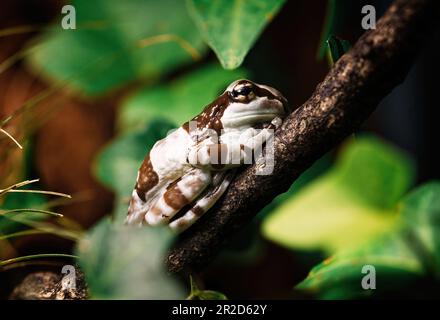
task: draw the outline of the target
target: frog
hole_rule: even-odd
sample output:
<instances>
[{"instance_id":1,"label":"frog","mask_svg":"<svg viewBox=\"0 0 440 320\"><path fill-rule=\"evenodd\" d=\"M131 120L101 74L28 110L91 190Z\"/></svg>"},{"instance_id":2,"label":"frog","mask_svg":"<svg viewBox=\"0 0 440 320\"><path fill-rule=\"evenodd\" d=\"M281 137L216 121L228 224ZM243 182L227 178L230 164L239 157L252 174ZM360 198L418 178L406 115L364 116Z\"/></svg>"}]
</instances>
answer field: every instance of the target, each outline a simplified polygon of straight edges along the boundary
<instances>
[{"instance_id":1,"label":"frog","mask_svg":"<svg viewBox=\"0 0 440 320\"><path fill-rule=\"evenodd\" d=\"M207 212L223 195L235 177L238 168L253 161L253 152L274 135L274 131L280 127L289 110L288 101L277 89L245 79L240 79L231 83L222 94L204 108L202 112L154 144L150 151L145 157L137 173L136 183L132 192L125 224L142 226L143 225L153 226L166 225L178 233L185 231Z\"/></svg>"}]
</instances>

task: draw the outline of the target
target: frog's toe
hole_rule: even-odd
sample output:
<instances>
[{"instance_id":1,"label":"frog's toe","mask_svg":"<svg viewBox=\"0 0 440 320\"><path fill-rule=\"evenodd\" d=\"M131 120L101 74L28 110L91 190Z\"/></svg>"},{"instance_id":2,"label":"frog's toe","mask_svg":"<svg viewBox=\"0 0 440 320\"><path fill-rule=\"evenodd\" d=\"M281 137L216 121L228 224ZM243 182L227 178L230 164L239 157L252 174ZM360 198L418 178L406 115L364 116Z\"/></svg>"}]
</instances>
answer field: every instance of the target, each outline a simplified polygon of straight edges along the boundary
<instances>
[{"instance_id":1,"label":"frog's toe","mask_svg":"<svg viewBox=\"0 0 440 320\"><path fill-rule=\"evenodd\" d=\"M278 129L281 125L283 121L280 117L275 117L271 122L271 124L276 128L274 129Z\"/></svg>"}]
</instances>

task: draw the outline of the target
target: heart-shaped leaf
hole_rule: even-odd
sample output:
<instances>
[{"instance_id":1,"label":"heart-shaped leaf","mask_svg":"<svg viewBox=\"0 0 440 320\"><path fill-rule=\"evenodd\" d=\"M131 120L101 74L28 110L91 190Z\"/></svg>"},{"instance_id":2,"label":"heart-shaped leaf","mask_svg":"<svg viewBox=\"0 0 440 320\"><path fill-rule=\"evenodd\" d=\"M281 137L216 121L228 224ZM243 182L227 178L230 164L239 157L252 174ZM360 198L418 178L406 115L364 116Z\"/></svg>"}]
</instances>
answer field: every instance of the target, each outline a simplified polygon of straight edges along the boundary
<instances>
[{"instance_id":1,"label":"heart-shaped leaf","mask_svg":"<svg viewBox=\"0 0 440 320\"><path fill-rule=\"evenodd\" d=\"M313 249L323 249L330 253L351 246L355 246L386 230L392 225L395 218L395 205L412 183L413 171L411 164L402 153L374 138L370 137L361 137L346 146L334 168L324 175L309 184L293 197L282 204L264 221L262 226L263 234L269 239L290 248Z\"/></svg>"},{"instance_id":2,"label":"heart-shaped leaf","mask_svg":"<svg viewBox=\"0 0 440 320\"><path fill-rule=\"evenodd\" d=\"M273 18L284 4L285 0L187 0L189 11L204 37L206 41L216 54L221 63L224 68L229 69L237 68L243 62L244 58L257 39L264 28Z\"/></svg>"}]
</instances>

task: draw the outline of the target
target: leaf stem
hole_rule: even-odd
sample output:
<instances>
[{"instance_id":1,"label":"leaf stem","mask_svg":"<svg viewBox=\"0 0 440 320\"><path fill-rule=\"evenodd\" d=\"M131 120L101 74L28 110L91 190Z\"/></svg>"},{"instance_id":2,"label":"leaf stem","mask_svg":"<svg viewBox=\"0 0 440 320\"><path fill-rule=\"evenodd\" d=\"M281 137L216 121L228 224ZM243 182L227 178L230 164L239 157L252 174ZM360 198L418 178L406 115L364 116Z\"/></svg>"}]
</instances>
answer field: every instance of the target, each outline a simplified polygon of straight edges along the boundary
<instances>
[{"instance_id":1,"label":"leaf stem","mask_svg":"<svg viewBox=\"0 0 440 320\"><path fill-rule=\"evenodd\" d=\"M139 40L138 44L141 48L153 45L158 43L169 42L175 42L192 57L196 61L200 59L201 55L188 41L181 37L177 35L173 34L164 34L160 35L154 36L140 40Z\"/></svg>"}]
</instances>

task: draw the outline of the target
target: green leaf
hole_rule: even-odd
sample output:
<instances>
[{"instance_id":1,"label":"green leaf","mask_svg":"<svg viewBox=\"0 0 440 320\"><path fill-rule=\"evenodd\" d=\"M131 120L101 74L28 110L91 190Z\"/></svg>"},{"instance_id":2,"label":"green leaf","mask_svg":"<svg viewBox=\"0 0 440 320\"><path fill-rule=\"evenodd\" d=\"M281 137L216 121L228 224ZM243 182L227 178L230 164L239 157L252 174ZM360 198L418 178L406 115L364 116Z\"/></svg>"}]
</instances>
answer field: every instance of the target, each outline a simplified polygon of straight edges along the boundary
<instances>
[{"instance_id":1,"label":"green leaf","mask_svg":"<svg viewBox=\"0 0 440 320\"><path fill-rule=\"evenodd\" d=\"M232 71L228 71L224 70L217 65L209 65L179 78L165 85L153 87L148 87L136 93L132 96L123 104L119 124L120 129L125 131L143 127L153 119L157 117L161 117L168 120L178 126L187 121L202 111L203 107L207 105L215 99L233 81L247 76L247 72L241 69Z\"/></svg>"},{"instance_id":2,"label":"green leaf","mask_svg":"<svg viewBox=\"0 0 440 320\"><path fill-rule=\"evenodd\" d=\"M121 197L126 197L130 196L136 179L137 172L144 158L156 141L165 137L169 130L175 127L168 122L161 120L155 120L145 128L119 136L112 142L99 154L95 167L96 174L100 181L113 190Z\"/></svg>"},{"instance_id":3,"label":"green leaf","mask_svg":"<svg viewBox=\"0 0 440 320\"><path fill-rule=\"evenodd\" d=\"M409 297L424 296L424 292L420 293L415 289L407 290L408 286L414 287L414 283L423 283L427 281L432 285L436 278L439 279L440 261L440 243L439 239L440 225L440 182L432 182L419 187L408 195L401 201L400 210L400 219L396 220L394 227L385 234L369 241L365 245L338 253L312 269L308 277L295 288L305 290L316 294L320 297L330 299L351 298L358 298L372 295L376 297L386 294L395 296ZM363 290L360 283L365 274L361 272L365 264L375 267L376 283L376 290Z\"/></svg>"},{"instance_id":4,"label":"green leaf","mask_svg":"<svg viewBox=\"0 0 440 320\"><path fill-rule=\"evenodd\" d=\"M358 245L390 228L395 220L395 206L397 202L408 189L412 182L413 170L411 164L402 153L372 137L361 137L345 147L334 168L324 175L309 184L295 195L280 206L268 217L262 223L262 233L269 239L277 243L290 248L307 249L323 249L330 253L349 247Z\"/></svg>"},{"instance_id":5,"label":"green leaf","mask_svg":"<svg viewBox=\"0 0 440 320\"><path fill-rule=\"evenodd\" d=\"M337 1L335 0L328 0L327 3L326 14L319 47L317 54L317 59L322 59L325 55L327 48L327 42L326 42L329 37L334 30L335 21L337 8Z\"/></svg>"},{"instance_id":6,"label":"green leaf","mask_svg":"<svg viewBox=\"0 0 440 320\"><path fill-rule=\"evenodd\" d=\"M299 176L292 185L287 192L280 195L274 200L277 202L282 203L294 195L299 192L306 186L317 178L321 176L330 169L333 163L330 154L326 154L318 160L308 169Z\"/></svg>"},{"instance_id":7,"label":"green leaf","mask_svg":"<svg viewBox=\"0 0 440 320\"><path fill-rule=\"evenodd\" d=\"M413 281L419 278L423 273L423 267L418 258L403 239L400 234L395 231L380 237L368 244L349 251L337 254L318 265L313 268L305 280L296 286L296 289L305 290L315 294L324 299L353 299L372 296L376 297L385 294L389 291L397 292L402 288L406 288ZM366 272L362 272L364 266L372 266L375 268L376 282L376 290L364 290L362 287L362 279L366 276Z\"/></svg>"},{"instance_id":8,"label":"green leaf","mask_svg":"<svg viewBox=\"0 0 440 320\"><path fill-rule=\"evenodd\" d=\"M359 137L351 143L347 144L341 155L335 168L337 177L339 184L348 189L356 200L364 204L374 208L387 209L393 209L396 204L409 189L413 182L415 173L414 166L408 155L386 143L378 138L366 135Z\"/></svg>"},{"instance_id":9,"label":"green leaf","mask_svg":"<svg viewBox=\"0 0 440 320\"><path fill-rule=\"evenodd\" d=\"M56 80L67 81L69 85L88 94L101 94L134 80L144 78L153 79L201 57L205 49L202 38L188 15L183 1L167 0L158 1L152 0L129 0L125 1L113 0L73 0L71 4L76 8L77 30L64 30L58 25L44 35L32 52L30 60L34 66Z\"/></svg>"},{"instance_id":10,"label":"green leaf","mask_svg":"<svg viewBox=\"0 0 440 320\"><path fill-rule=\"evenodd\" d=\"M122 221L127 214L128 200L131 195L136 180L137 172L144 158L156 141L165 137L169 130L173 129L175 126L164 120L154 120L147 126L138 130L121 135L116 138L106 147L99 154L94 165L94 170L95 174L101 182L113 190L116 194L114 215L117 221Z\"/></svg>"},{"instance_id":11,"label":"green leaf","mask_svg":"<svg viewBox=\"0 0 440 320\"><path fill-rule=\"evenodd\" d=\"M10 210L19 208L21 207L38 208L42 206L46 203L47 199L44 195L36 193L7 193L4 203L0 207L2 209L6 209Z\"/></svg>"},{"instance_id":12,"label":"green leaf","mask_svg":"<svg viewBox=\"0 0 440 320\"><path fill-rule=\"evenodd\" d=\"M412 237L410 242L418 244L417 250L426 267L434 273L440 279L440 181L435 181L424 185L411 192L404 200L402 204L402 218L409 231L409 235Z\"/></svg>"},{"instance_id":13,"label":"green leaf","mask_svg":"<svg viewBox=\"0 0 440 320\"><path fill-rule=\"evenodd\" d=\"M407 196L403 202L402 207L402 216L409 225L415 225L419 226L428 225L436 228L440 226L440 182L435 181L426 184L416 189Z\"/></svg>"},{"instance_id":14,"label":"green leaf","mask_svg":"<svg viewBox=\"0 0 440 320\"><path fill-rule=\"evenodd\" d=\"M336 63L339 58L343 56L345 53L349 51L351 47L351 43L347 40L341 39L333 35L331 35L327 40L326 42L328 47L328 52L331 64L332 64Z\"/></svg>"},{"instance_id":15,"label":"green leaf","mask_svg":"<svg viewBox=\"0 0 440 320\"><path fill-rule=\"evenodd\" d=\"M164 269L164 257L173 237L170 230L166 228L137 228L121 225L112 224L108 219L104 219L88 233L86 237L78 244L77 252L81 268L85 275L92 298L97 299L180 299L185 298L182 289L172 277L167 275Z\"/></svg>"},{"instance_id":16,"label":"green leaf","mask_svg":"<svg viewBox=\"0 0 440 320\"><path fill-rule=\"evenodd\" d=\"M257 39L265 27L273 18L284 4L285 0L187 0L188 8L191 15L194 19L201 33L203 34L206 41L216 54L222 65L225 69L234 69L241 65L246 55Z\"/></svg>"},{"instance_id":17,"label":"green leaf","mask_svg":"<svg viewBox=\"0 0 440 320\"><path fill-rule=\"evenodd\" d=\"M0 209L9 210L20 208L33 208L37 209L43 207L47 200L47 198L41 194L27 193L8 193L5 198L5 202L0 206ZM6 217L0 216L0 234L7 234L15 232L23 229L23 226L19 223ZM24 214L28 220L41 220L47 218L47 216L43 214L36 212L27 212Z\"/></svg>"}]
</instances>

